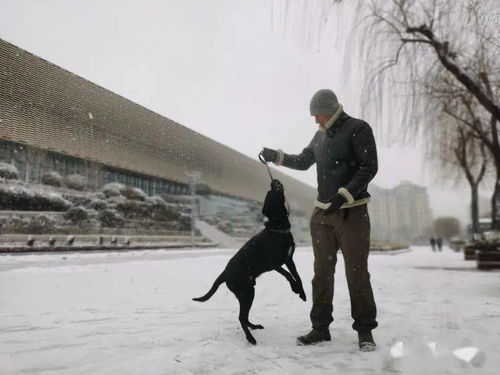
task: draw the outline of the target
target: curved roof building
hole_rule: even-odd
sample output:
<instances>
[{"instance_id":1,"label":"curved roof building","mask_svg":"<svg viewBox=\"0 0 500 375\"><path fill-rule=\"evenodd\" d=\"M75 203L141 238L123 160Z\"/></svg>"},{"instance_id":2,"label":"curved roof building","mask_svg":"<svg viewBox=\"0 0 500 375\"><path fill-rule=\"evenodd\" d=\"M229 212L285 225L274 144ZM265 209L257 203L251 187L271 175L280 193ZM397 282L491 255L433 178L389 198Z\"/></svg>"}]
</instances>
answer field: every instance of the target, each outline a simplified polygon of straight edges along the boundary
<instances>
[{"instance_id":1,"label":"curved roof building","mask_svg":"<svg viewBox=\"0 0 500 375\"><path fill-rule=\"evenodd\" d=\"M201 173L200 181L208 185L214 192L255 201L262 201L269 186L269 177L264 166L257 161L110 91L7 42L0 39L0 138L14 143L28 145L34 148L68 156L142 175L186 184L189 180L185 172L197 171ZM274 175L284 183L288 200L292 208L307 213L311 211L316 189L275 170Z\"/></svg>"}]
</instances>

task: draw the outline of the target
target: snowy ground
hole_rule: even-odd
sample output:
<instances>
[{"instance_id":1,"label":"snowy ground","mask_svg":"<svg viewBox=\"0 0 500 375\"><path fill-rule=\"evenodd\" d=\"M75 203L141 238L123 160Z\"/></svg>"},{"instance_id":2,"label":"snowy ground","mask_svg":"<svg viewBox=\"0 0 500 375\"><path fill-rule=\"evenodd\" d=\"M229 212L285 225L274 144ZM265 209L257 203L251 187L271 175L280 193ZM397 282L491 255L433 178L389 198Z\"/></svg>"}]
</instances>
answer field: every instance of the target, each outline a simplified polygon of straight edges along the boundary
<instances>
[{"instance_id":1,"label":"snowy ground","mask_svg":"<svg viewBox=\"0 0 500 375\"><path fill-rule=\"evenodd\" d=\"M232 254L226 250L154 251L114 253L22 255L0 256L0 374L303 374L434 373L457 374L497 374L500 367L500 272L477 272L474 262L464 262L462 253L453 253L447 249L442 253L432 253L428 248L414 248L412 252L396 255L371 255L370 262L373 285L379 311L379 328L374 332L378 347L375 353L359 353L355 333L351 328L349 302L341 256L338 266L335 302L335 322L331 329L333 341L310 347L295 346L295 337L309 330L310 282L312 274L312 256L310 248L297 249L296 262L307 287L308 302L304 303L289 290L288 283L277 273L264 274L257 282L256 298L251 314L251 321L265 325L265 330L254 331L258 344L255 348L247 343L237 321L237 302L224 285L210 301L202 304L191 301L191 297L203 295ZM462 347L476 347L480 352L469 362L459 360L452 352Z\"/></svg>"}]
</instances>

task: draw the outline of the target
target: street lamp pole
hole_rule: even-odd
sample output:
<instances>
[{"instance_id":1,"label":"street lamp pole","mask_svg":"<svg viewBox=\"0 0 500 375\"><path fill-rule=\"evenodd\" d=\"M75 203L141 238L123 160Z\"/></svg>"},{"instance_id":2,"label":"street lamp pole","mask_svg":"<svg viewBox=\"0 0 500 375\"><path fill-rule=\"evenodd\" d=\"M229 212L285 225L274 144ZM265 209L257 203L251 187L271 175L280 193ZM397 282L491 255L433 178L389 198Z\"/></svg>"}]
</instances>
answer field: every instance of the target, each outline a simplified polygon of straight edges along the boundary
<instances>
[{"instance_id":1,"label":"street lamp pole","mask_svg":"<svg viewBox=\"0 0 500 375\"><path fill-rule=\"evenodd\" d=\"M186 172L190 186L191 206L191 243L193 248L195 248L195 233L196 203L195 192L196 194L196 186L200 176L200 172L194 171L192 172Z\"/></svg>"}]
</instances>

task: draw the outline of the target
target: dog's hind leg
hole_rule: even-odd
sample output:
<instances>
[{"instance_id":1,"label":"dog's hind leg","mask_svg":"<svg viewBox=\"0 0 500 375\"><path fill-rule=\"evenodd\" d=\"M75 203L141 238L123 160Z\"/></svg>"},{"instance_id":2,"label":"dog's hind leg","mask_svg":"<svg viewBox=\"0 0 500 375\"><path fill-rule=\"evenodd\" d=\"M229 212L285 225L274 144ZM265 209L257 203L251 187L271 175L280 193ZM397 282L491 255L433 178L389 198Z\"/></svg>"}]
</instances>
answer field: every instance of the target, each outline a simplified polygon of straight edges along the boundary
<instances>
[{"instance_id":1,"label":"dog's hind leg","mask_svg":"<svg viewBox=\"0 0 500 375\"><path fill-rule=\"evenodd\" d=\"M249 328L254 329L259 329L264 327L259 325L255 325L249 322L248 318L249 316L249 312L253 302L255 291L253 285L246 285L242 286L239 286L237 290L233 291L238 299L240 305L239 320L243 330L247 339L251 344L256 345L256 340L250 332Z\"/></svg>"},{"instance_id":2,"label":"dog's hind leg","mask_svg":"<svg viewBox=\"0 0 500 375\"><path fill-rule=\"evenodd\" d=\"M300 297L303 301L306 301L306 296L303 287L301 279L298 273L292 257L290 257L285 263L286 266L295 280L297 284L298 290L299 288L299 293L298 293Z\"/></svg>"}]
</instances>

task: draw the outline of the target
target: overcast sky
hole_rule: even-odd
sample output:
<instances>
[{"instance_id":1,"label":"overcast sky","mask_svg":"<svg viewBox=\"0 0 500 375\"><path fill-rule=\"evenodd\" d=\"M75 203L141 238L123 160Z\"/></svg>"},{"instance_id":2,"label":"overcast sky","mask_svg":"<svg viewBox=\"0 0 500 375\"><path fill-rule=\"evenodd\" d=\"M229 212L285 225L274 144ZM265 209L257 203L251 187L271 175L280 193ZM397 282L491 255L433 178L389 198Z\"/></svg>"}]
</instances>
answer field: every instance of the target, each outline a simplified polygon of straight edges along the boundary
<instances>
[{"instance_id":1,"label":"overcast sky","mask_svg":"<svg viewBox=\"0 0 500 375\"><path fill-rule=\"evenodd\" d=\"M279 0L275 0L272 13L270 0L168 0L164 1L98 0L75 1L59 0L0 0L0 37L85 78L254 158L263 146L279 148L291 153L300 152L313 136L316 126L308 111L309 99L320 88L331 88L336 92L347 113L358 117L361 85L354 77L345 77L343 40L347 38L348 27L337 27L320 43L304 43L299 33L289 24L286 32L280 19ZM424 158L417 140L404 145L395 143L381 128L374 119L365 118L374 128L379 150L379 171L373 182L382 187L393 187L403 179L428 187L435 216L454 215L466 221L469 196L467 185L437 184L429 164ZM315 168L306 172L282 170L301 180L316 187Z\"/></svg>"}]
</instances>

